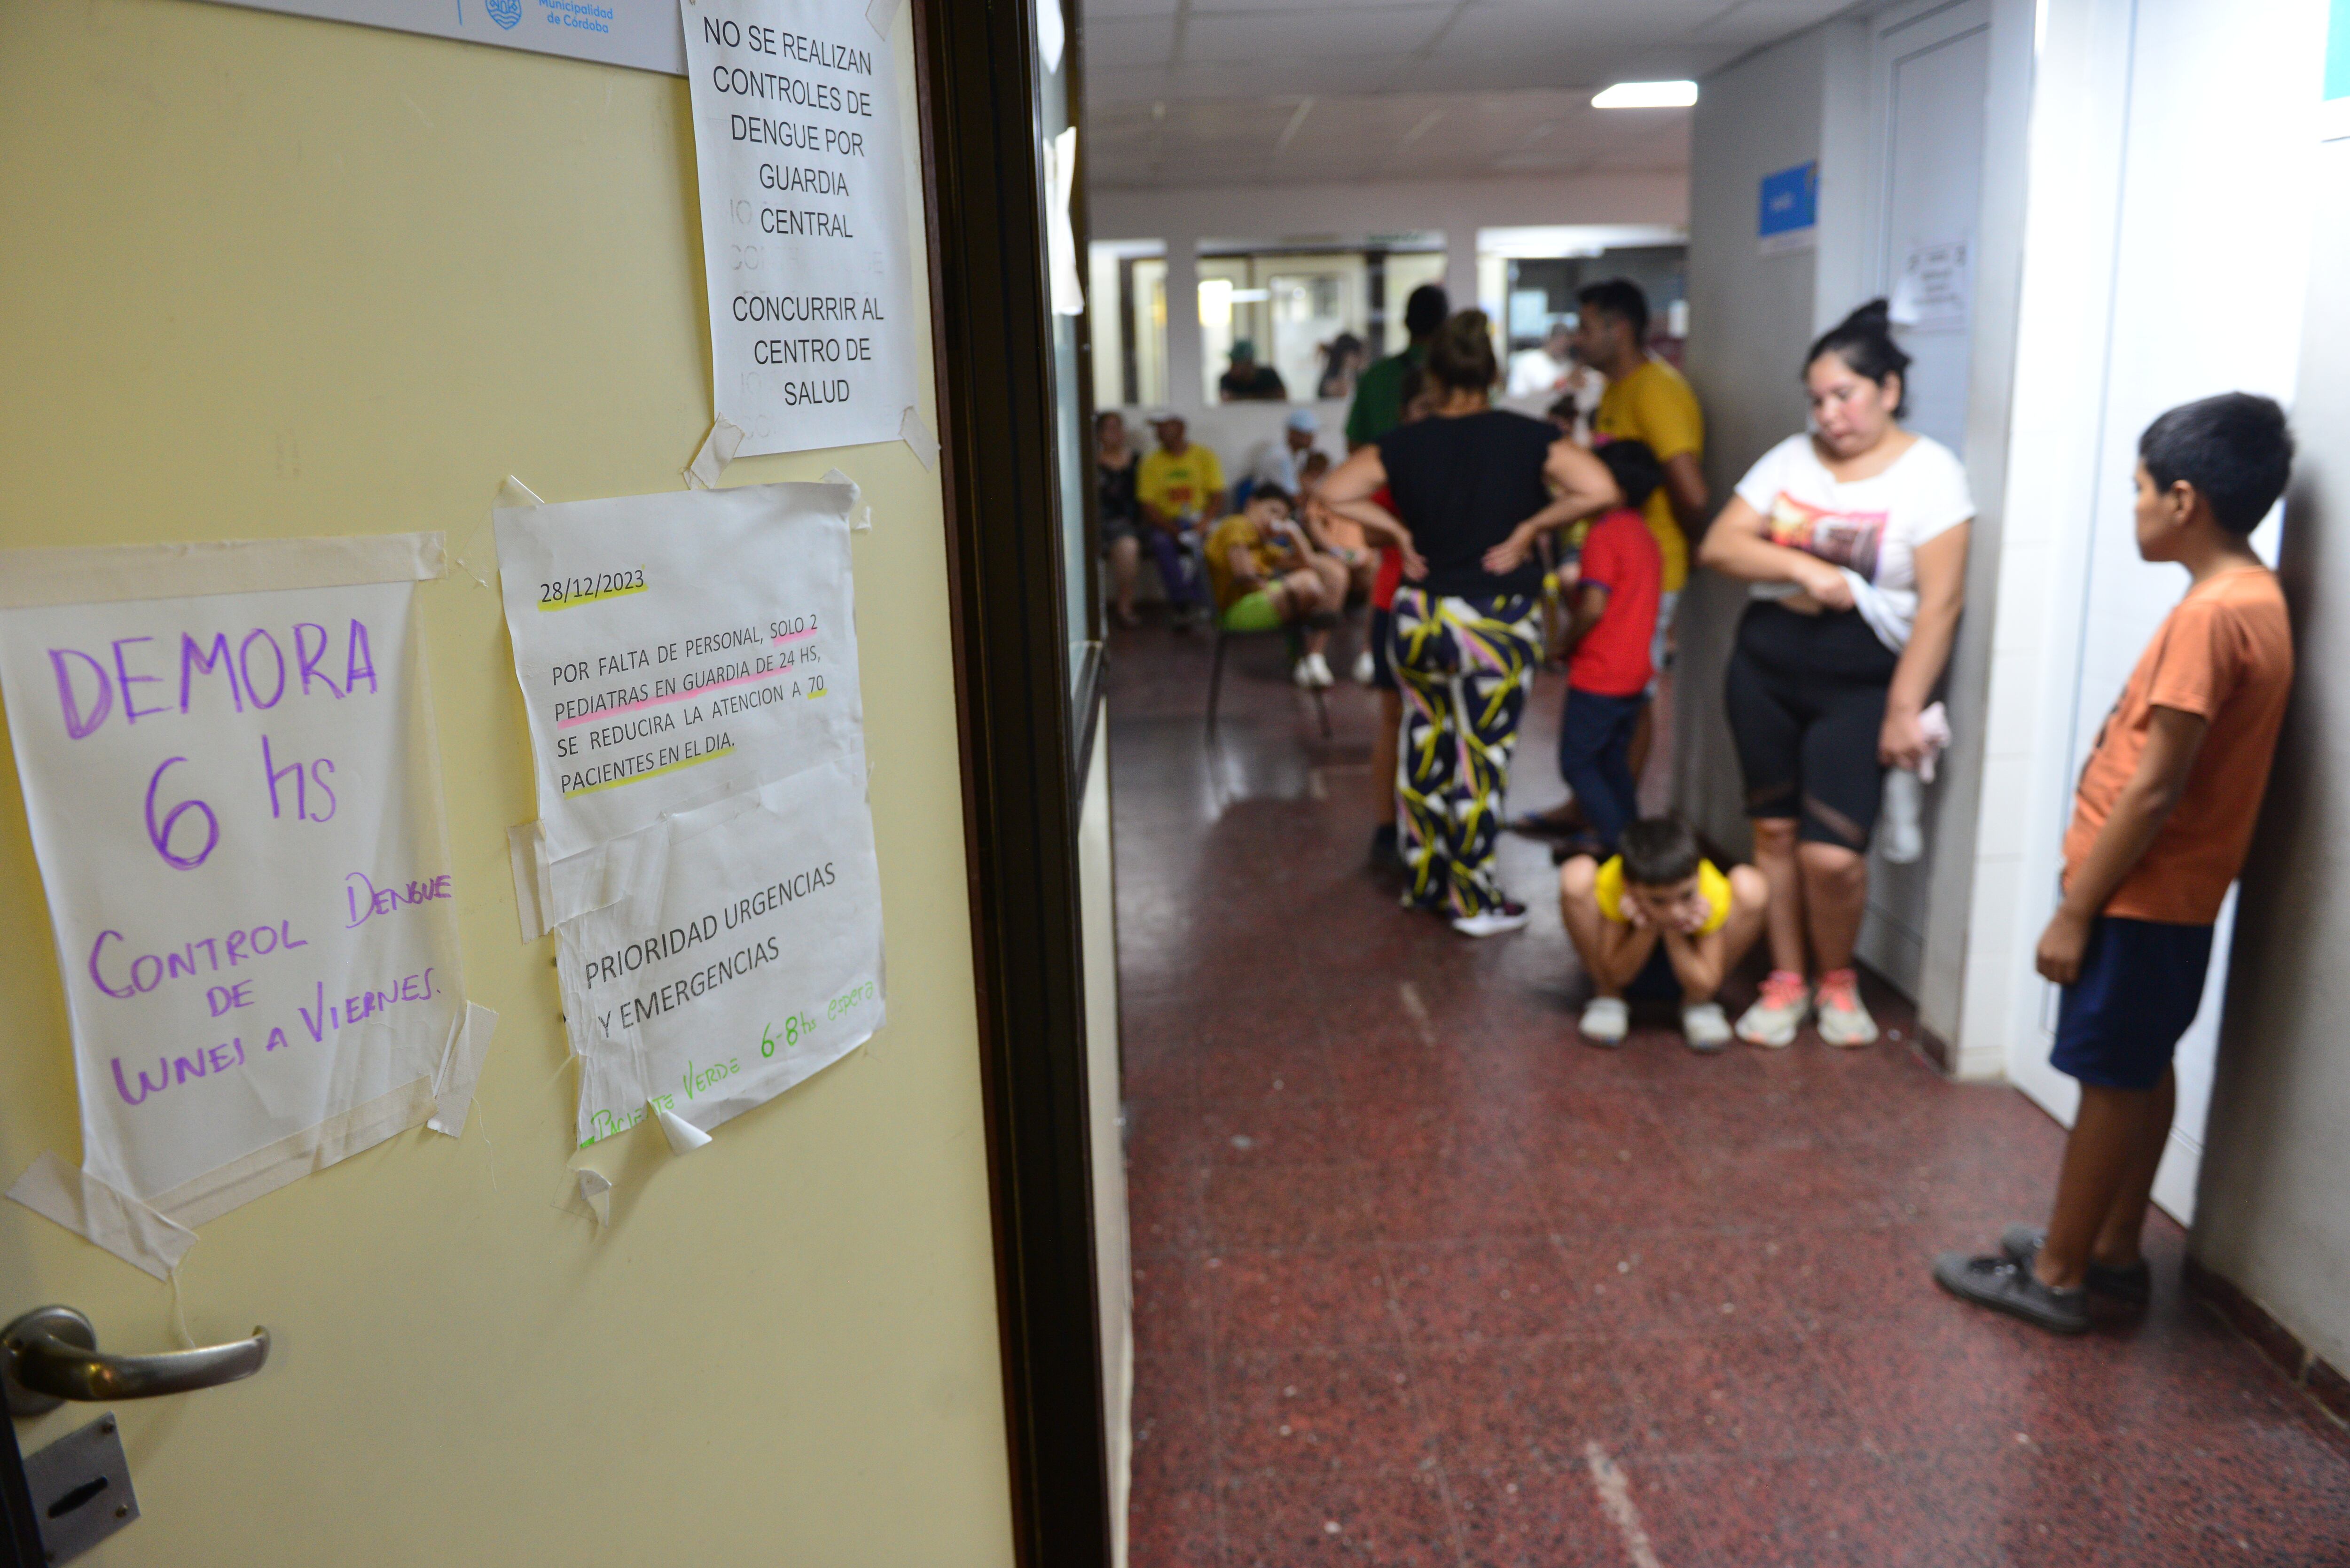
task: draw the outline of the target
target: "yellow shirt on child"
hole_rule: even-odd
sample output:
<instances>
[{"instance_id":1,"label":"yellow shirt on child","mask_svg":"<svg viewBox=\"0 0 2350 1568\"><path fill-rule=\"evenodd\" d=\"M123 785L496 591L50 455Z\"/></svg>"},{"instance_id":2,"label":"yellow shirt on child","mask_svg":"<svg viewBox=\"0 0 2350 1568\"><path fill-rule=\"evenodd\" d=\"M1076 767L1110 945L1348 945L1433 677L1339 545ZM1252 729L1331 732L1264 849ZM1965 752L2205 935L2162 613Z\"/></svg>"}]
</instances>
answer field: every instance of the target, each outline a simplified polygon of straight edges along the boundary
<instances>
[{"instance_id":1,"label":"yellow shirt on child","mask_svg":"<svg viewBox=\"0 0 2350 1568\"><path fill-rule=\"evenodd\" d=\"M1711 913L1698 934L1709 934L1721 929L1727 920L1731 906L1731 890L1727 877L1709 860L1701 860L1698 872L1700 890L1708 901ZM1621 909L1626 885L1622 857L1617 855L1603 864L1597 873L1594 891L1601 914L1610 920L1622 925L1630 923Z\"/></svg>"},{"instance_id":2,"label":"yellow shirt on child","mask_svg":"<svg viewBox=\"0 0 2350 1568\"><path fill-rule=\"evenodd\" d=\"M1295 552L1285 539L1267 536L1245 513L1228 515L1211 532L1203 550L1214 601L1219 608L1227 608L1243 595L1235 583L1230 551L1236 545L1247 548L1256 576L1270 579L1295 564Z\"/></svg>"}]
</instances>

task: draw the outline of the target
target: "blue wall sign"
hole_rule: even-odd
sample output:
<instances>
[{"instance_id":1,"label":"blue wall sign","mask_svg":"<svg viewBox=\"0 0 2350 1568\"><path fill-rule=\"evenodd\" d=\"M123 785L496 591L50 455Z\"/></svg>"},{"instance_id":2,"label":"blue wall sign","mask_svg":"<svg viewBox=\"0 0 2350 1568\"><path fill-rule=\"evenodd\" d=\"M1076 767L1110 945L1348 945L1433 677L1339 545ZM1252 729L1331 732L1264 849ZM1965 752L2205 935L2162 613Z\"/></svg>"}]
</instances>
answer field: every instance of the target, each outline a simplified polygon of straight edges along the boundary
<instances>
[{"instance_id":1,"label":"blue wall sign","mask_svg":"<svg viewBox=\"0 0 2350 1568\"><path fill-rule=\"evenodd\" d=\"M1766 252L1801 248L1810 244L1817 223L1817 161L1813 161L1762 176L1759 189L1758 234Z\"/></svg>"}]
</instances>

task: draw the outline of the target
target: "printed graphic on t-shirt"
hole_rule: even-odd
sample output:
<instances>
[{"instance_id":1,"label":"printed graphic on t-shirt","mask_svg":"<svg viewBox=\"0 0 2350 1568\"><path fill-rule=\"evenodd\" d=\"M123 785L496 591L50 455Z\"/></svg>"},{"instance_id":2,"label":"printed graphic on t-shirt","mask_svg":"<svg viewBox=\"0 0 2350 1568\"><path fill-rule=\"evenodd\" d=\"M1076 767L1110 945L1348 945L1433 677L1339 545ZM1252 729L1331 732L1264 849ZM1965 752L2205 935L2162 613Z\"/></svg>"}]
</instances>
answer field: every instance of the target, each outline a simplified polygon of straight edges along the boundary
<instances>
[{"instance_id":1,"label":"printed graphic on t-shirt","mask_svg":"<svg viewBox=\"0 0 2350 1568\"><path fill-rule=\"evenodd\" d=\"M1875 582L1879 550L1889 515L1888 512L1839 512L1805 504L1781 490L1773 503L1766 524L1773 543L1807 552L1835 566L1848 567L1867 581Z\"/></svg>"}]
</instances>

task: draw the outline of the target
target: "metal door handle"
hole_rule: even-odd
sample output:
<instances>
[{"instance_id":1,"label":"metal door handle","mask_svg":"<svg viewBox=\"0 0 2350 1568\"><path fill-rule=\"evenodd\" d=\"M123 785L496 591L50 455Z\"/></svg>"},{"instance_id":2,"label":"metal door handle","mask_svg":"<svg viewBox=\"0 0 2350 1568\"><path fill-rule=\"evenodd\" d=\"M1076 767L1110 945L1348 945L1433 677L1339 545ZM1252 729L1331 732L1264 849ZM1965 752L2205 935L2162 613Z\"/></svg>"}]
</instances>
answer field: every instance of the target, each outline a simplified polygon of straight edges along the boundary
<instances>
[{"instance_id":1,"label":"metal door handle","mask_svg":"<svg viewBox=\"0 0 2350 1568\"><path fill-rule=\"evenodd\" d=\"M0 1367L12 1416L40 1415L65 1401L108 1401L150 1397L207 1388L247 1377L261 1368L269 1354L270 1337L266 1328L256 1326L251 1338L224 1345L144 1355L115 1355L98 1352L96 1330L86 1315L68 1306L52 1305L24 1314L0 1331Z\"/></svg>"}]
</instances>

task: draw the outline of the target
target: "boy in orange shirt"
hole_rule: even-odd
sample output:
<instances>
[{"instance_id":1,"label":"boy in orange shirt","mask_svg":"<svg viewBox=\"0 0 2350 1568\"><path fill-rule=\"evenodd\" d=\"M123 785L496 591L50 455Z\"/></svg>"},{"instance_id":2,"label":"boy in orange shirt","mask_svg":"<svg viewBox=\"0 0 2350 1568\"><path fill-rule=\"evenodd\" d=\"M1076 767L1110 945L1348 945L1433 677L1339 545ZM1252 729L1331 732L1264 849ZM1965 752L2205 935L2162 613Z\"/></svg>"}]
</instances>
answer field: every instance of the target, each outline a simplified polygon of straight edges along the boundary
<instances>
[{"instance_id":1,"label":"boy in orange shirt","mask_svg":"<svg viewBox=\"0 0 2350 1568\"><path fill-rule=\"evenodd\" d=\"M2139 1233L2176 1106L2171 1054L2199 1007L2217 913L2248 849L2291 685L2294 663L2287 607L2277 580L2250 547L2248 536L2284 491L2293 448L2282 409L2271 400L2237 392L2187 404L2160 416L2140 437L2135 528L2142 558L2184 565L2192 582L2138 661L2083 772L2065 845L2064 897L2037 945L2037 970L2063 988L2052 1064L2082 1083L2047 1231L2012 1225L1992 1255L1941 1254L1935 1280L1953 1294L2063 1334L2085 1331L2091 1293L2138 1309L2151 1293Z\"/></svg>"}]
</instances>

